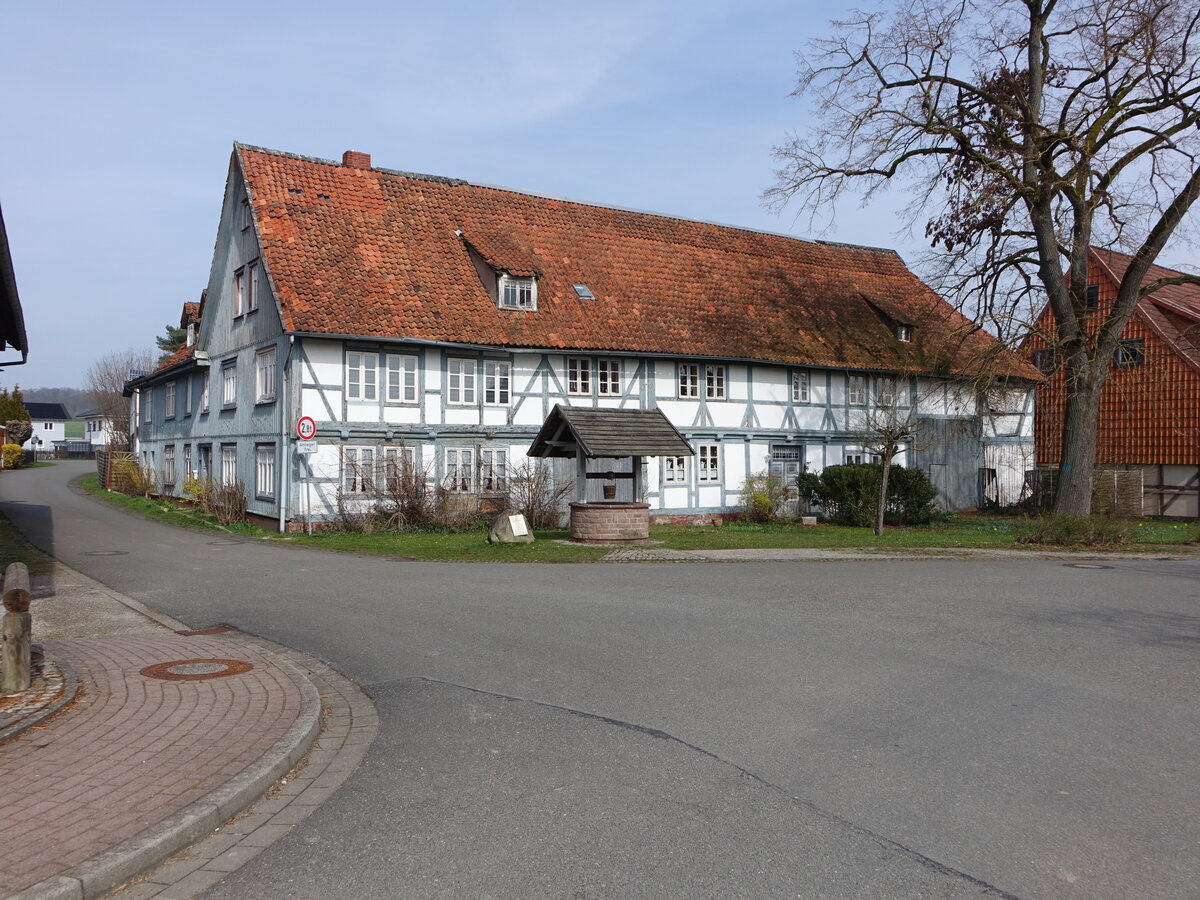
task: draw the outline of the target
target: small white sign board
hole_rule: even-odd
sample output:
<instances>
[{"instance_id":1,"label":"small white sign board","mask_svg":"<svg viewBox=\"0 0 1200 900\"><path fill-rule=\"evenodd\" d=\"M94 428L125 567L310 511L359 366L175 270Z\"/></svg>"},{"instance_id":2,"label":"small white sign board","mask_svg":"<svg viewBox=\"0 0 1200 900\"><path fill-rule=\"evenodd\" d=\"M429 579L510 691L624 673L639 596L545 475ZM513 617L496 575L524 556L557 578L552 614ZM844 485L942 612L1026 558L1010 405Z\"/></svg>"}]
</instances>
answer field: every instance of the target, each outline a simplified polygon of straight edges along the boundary
<instances>
[{"instance_id":1,"label":"small white sign board","mask_svg":"<svg viewBox=\"0 0 1200 900\"><path fill-rule=\"evenodd\" d=\"M306 441L296 445L297 453L301 455L312 455L317 453L319 445L314 441Z\"/></svg>"},{"instance_id":2,"label":"small white sign board","mask_svg":"<svg viewBox=\"0 0 1200 900\"><path fill-rule=\"evenodd\" d=\"M517 537L521 537L528 534L528 527L523 513L509 516L509 522L513 535Z\"/></svg>"}]
</instances>

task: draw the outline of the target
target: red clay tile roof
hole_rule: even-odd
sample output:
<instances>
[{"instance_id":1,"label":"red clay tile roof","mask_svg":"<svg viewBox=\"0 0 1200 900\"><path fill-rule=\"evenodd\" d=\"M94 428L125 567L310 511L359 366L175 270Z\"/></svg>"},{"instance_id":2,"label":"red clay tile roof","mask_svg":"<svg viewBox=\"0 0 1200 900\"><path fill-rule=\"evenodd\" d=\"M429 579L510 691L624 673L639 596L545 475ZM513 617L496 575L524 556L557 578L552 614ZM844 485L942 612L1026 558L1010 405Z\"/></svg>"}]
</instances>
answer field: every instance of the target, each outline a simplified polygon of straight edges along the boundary
<instances>
[{"instance_id":1,"label":"red clay tile roof","mask_svg":"<svg viewBox=\"0 0 1200 900\"><path fill-rule=\"evenodd\" d=\"M1200 373L1200 284L1180 284L1159 287L1151 294L1139 301L1136 312L1190 367ZM1115 251L1092 248L1094 260L1113 280L1114 286L1119 283L1132 259L1129 255ZM1159 266L1151 266L1142 283L1147 284L1162 278L1169 278L1190 274Z\"/></svg>"},{"instance_id":2,"label":"red clay tile roof","mask_svg":"<svg viewBox=\"0 0 1200 900\"><path fill-rule=\"evenodd\" d=\"M189 347L185 346L176 351L172 354L162 359L151 374L157 374L186 362L194 357L195 350L194 346Z\"/></svg>"},{"instance_id":3,"label":"red clay tile roof","mask_svg":"<svg viewBox=\"0 0 1200 900\"><path fill-rule=\"evenodd\" d=\"M360 168L236 144L234 153L247 182L264 257L288 331L521 347L655 353L914 372L967 373L986 357L995 373L1037 379L1036 370L965 319L912 274L892 251L825 243L476 185L456 180ZM498 270L537 277L537 311L500 310L479 279L468 245ZM866 298L879 298L888 314L916 326L912 343L901 343ZM571 285L586 284L598 299L580 300Z\"/></svg>"},{"instance_id":4,"label":"red clay tile roof","mask_svg":"<svg viewBox=\"0 0 1200 900\"><path fill-rule=\"evenodd\" d=\"M200 303L195 301L184 302L182 309L180 325L181 328L186 328L188 324L198 323L200 316Z\"/></svg>"}]
</instances>

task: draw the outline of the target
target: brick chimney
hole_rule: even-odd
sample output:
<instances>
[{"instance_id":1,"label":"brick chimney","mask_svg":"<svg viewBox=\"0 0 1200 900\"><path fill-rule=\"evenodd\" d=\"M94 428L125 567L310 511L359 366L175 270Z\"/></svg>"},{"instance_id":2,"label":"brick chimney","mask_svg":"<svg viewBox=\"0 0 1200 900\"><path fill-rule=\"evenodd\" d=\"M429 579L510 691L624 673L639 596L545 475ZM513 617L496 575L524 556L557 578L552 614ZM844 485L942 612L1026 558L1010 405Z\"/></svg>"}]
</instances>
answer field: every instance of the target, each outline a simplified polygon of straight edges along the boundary
<instances>
[{"instance_id":1,"label":"brick chimney","mask_svg":"<svg viewBox=\"0 0 1200 900\"><path fill-rule=\"evenodd\" d=\"M370 154L352 150L348 150L343 153L342 166L367 169L371 169L371 158Z\"/></svg>"}]
</instances>

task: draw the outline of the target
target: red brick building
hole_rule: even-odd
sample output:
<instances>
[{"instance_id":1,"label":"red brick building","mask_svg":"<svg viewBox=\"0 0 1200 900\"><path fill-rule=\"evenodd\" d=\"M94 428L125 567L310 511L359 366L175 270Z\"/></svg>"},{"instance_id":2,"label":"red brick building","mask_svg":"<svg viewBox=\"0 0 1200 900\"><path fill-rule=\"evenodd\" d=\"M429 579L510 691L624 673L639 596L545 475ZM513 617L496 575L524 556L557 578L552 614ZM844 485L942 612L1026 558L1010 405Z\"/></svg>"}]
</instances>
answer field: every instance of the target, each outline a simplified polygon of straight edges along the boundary
<instances>
[{"instance_id":1,"label":"red brick building","mask_svg":"<svg viewBox=\"0 0 1200 900\"><path fill-rule=\"evenodd\" d=\"M1200 516L1200 285L1169 285L1142 299L1124 330L1101 399L1097 446L1097 489L1101 500L1115 487L1135 485L1140 472L1143 514L1193 518ZM1062 423L1065 401L1065 380L1054 350L1036 335L1025 346L1048 380L1038 388L1035 423L1036 458L1040 466L1057 466L1061 457ZM1097 319L1107 314L1131 257L1118 252L1093 248L1089 257L1089 305ZM1146 283L1184 273L1155 266L1146 275ZM1053 334L1052 315L1047 307L1040 320L1042 334Z\"/></svg>"}]
</instances>

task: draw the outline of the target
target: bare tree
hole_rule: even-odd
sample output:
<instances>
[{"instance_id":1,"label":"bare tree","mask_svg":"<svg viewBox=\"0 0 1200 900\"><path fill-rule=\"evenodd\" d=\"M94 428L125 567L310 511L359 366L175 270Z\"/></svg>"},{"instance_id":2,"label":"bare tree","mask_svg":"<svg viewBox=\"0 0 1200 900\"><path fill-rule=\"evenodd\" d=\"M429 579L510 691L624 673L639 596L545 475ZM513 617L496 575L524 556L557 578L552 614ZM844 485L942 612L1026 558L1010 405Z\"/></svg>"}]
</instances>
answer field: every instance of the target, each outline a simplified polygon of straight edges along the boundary
<instances>
[{"instance_id":1,"label":"bare tree","mask_svg":"<svg viewBox=\"0 0 1200 900\"><path fill-rule=\"evenodd\" d=\"M827 209L852 186L868 198L894 178L906 179L916 198L906 210L909 225L925 218L939 288L972 299L977 316L1008 335L1027 321L1027 310L1047 303L1055 326L1051 338L1065 365L1067 394L1057 512L1079 514L1089 511L1100 393L1121 333L1140 298L1166 284L1200 283L1196 276L1146 280L1151 266L1172 237L1190 222L1189 214L1200 192L1200 4L1188 0L903 0L898 5L833 24L834 37L816 42L801 61L797 93L814 96L821 125L775 150L782 165L767 199L781 204L796 199L814 212ZM1111 309L1087 316L1087 264L1090 245L1110 245L1133 254Z\"/></svg>"},{"instance_id":2,"label":"bare tree","mask_svg":"<svg viewBox=\"0 0 1200 900\"><path fill-rule=\"evenodd\" d=\"M132 377L131 373L151 371L155 356L150 350L131 349L121 351L113 351L97 359L89 368L85 376L85 388L93 405L107 419L109 444L116 449L128 449L130 426L130 413L129 400L122 395L125 383Z\"/></svg>"},{"instance_id":3,"label":"bare tree","mask_svg":"<svg viewBox=\"0 0 1200 900\"><path fill-rule=\"evenodd\" d=\"M891 467L895 458L903 451L928 449L929 441L922 441L918 413L920 399L913 396L907 378L898 382L894 379L878 379L873 403L857 411L850 424L854 435L865 451L879 458L881 465L881 476L877 498L874 532L877 537L883 534Z\"/></svg>"}]
</instances>

